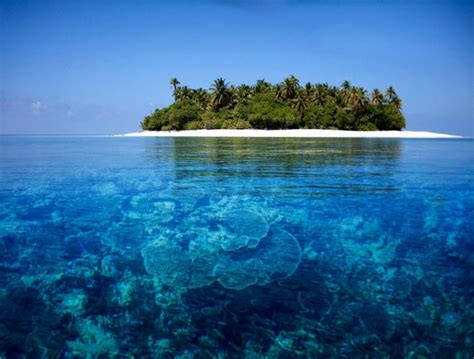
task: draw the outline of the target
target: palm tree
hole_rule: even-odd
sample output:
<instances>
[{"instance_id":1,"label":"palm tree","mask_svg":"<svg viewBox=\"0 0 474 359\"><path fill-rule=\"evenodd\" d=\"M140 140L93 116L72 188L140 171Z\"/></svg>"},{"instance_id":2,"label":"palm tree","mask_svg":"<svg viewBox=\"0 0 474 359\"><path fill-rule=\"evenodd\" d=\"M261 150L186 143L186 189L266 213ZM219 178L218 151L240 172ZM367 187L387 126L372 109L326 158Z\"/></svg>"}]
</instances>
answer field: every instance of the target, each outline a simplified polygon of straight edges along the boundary
<instances>
[{"instance_id":1,"label":"palm tree","mask_svg":"<svg viewBox=\"0 0 474 359\"><path fill-rule=\"evenodd\" d=\"M210 104L213 109L217 110L227 105L229 98L228 84L223 77L216 79L211 87L212 95Z\"/></svg>"},{"instance_id":2,"label":"palm tree","mask_svg":"<svg viewBox=\"0 0 474 359\"><path fill-rule=\"evenodd\" d=\"M300 116L300 119L304 119L303 118L307 111L309 106L309 97L305 94L307 93L300 93L293 101L293 106L298 112Z\"/></svg>"},{"instance_id":3,"label":"palm tree","mask_svg":"<svg viewBox=\"0 0 474 359\"><path fill-rule=\"evenodd\" d=\"M296 98L295 97L299 88L299 81L295 76L291 75L290 77L283 80L282 87L282 95L285 100Z\"/></svg>"},{"instance_id":4,"label":"palm tree","mask_svg":"<svg viewBox=\"0 0 474 359\"><path fill-rule=\"evenodd\" d=\"M342 90L337 90L333 92L332 92L330 98L329 96L329 100L335 104L337 106L342 108L346 108L348 103L349 99L345 92Z\"/></svg>"},{"instance_id":5,"label":"palm tree","mask_svg":"<svg viewBox=\"0 0 474 359\"><path fill-rule=\"evenodd\" d=\"M275 95L277 99L278 100L282 101L284 100L283 87L281 84L277 84L275 87Z\"/></svg>"},{"instance_id":6,"label":"palm tree","mask_svg":"<svg viewBox=\"0 0 474 359\"><path fill-rule=\"evenodd\" d=\"M206 110L208 103L208 95L207 91L201 88L197 88L199 89L194 90L192 94L193 100L196 105L202 110Z\"/></svg>"},{"instance_id":7,"label":"palm tree","mask_svg":"<svg viewBox=\"0 0 474 359\"><path fill-rule=\"evenodd\" d=\"M236 104L245 104L251 96L251 90L250 86L243 84L242 84L235 89L235 92Z\"/></svg>"},{"instance_id":8,"label":"palm tree","mask_svg":"<svg viewBox=\"0 0 474 359\"><path fill-rule=\"evenodd\" d=\"M322 85L325 89L326 92L329 97L336 97L338 93L339 93L343 92L340 90L335 86L330 86L326 83L322 84Z\"/></svg>"},{"instance_id":9,"label":"palm tree","mask_svg":"<svg viewBox=\"0 0 474 359\"><path fill-rule=\"evenodd\" d=\"M263 79L257 81L254 89L256 94L261 93L263 93L267 91L271 88L271 84L267 82Z\"/></svg>"},{"instance_id":10,"label":"palm tree","mask_svg":"<svg viewBox=\"0 0 474 359\"><path fill-rule=\"evenodd\" d=\"M353 87L351 91L350 90L349 98L348 98L350 106L357 112L361 112L365 107L367 103L367 100L365 90L362 88L357 87Z\"/></svg>"},{"instance_id":11,"label":"palm tree","mask_svg":"<svg viewBox=\"0 0 474 359\"><path fill-rule=\"evenodd\" d=\"M314 89L313 85L309 82L308 81L305 85L305 94L308 98L312 98L314 93Z\"/></svg>"},{"instance_id":12,"label":"palm tree","mask_svg":"<svg viewBox=\"0 0 474 359\"><path fill-rule=\"evenodd\" d=\"M386 96L390 102L392 100L396 97L397 97L397 94L395 90L392 86L389 86L386 91Z\"/></svg>"},{"instance_id":13,"label":"palm tree","mask_svg":"<svg viewBox=\"0 0 474 359\"><path fill-rule=\"evenodd\" d=\"M328 96L328 88L327 84L318 84L314 87L314 91L313 100L314 104L319 106L323 105L326 101Z\"/></svg>"},{"instance_id":14,"label":"palm tree","mask_svg":"<svg viewBox=\"0 0 474 359\"><path fill-rule=\"evenodd\" d=\"M378 90L379 89L374 89L371 95L371 103L376 106L383 104L385 100L383 93Z\"/></svg>"},{"instance_id":15,"label":"palm tree","mask_svg":"<svg viewBox=\"0 0 474 359\"><path fill-rule=\"evenodd\" d=\"M177 87L175 91L174 92L174 96L176 101L181 101L192 98L192 92L188 86L184 86L180 87Z\"/></svg>"},{"instance_id":16,"label":"palm tree","mask_svg":"<svg viewBox=\"0 0 474 359\"><path fill-rule=\"evenodd\" d=\"M314 93L313 100L314 104L318 106L322 106L325 102L325 98L324 94L320 89L316 88Z\"/></svg>"},{"instance_id":17,"label":"palm tree","mask_svg":"<svg viewBox=\"0 0 474 359\"><path fill-rule=\"evenodd\" d=\"M352 88L352 84L349 81L345 80L342 84L342 86L341 86L343 90L348 91Z\"/></svg>"},{"instance_id":18,"label":"palm tree","mask_svg":"<svg viewBox=\"0 0 474 359\"><path fill-rule=\"evenodd\" d=\"M402 108L402 100L397 96L395 96L395 98L394 96L390 102L391 105L396 107L399 110L403 109Z\"/></svg>"},{"instance_id":19,"label":"palm tree","mask_svg":"<svg viewBox=\"0 0 474 359\"><path fill-rule=\"evenodd\" d=\"M173 78L170 80L170 84L173 88L173 91L176 91L177 87L180 83L178 79L177 78Z\"/></svg>"}]
</instances>

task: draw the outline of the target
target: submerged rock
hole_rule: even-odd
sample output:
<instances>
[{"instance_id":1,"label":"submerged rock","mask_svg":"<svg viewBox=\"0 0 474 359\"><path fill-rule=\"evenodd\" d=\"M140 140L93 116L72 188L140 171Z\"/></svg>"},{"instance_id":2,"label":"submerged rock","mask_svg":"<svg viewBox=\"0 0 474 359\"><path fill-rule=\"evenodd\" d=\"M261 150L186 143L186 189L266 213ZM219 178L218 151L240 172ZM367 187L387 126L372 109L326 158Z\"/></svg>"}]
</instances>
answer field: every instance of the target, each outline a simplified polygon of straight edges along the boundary
<instances>
[{"instance_id":1,"label":"submerged rock","mask_svg":"<svg viewBox=\"0 0 474 359\"><path fill-rule=\"evenodd\" d=\"M198 243L191 242L188 246L189 250L176 238L165 239L161 238L153 242L142 250L142 254L146 271L156 277L162 284L176 288L197 288L209 285L216 280L226 289L240 290L253 285L265 285L291 276L296 270L301 260L301 249L297 240L290 233L278 228L271 229L256 248L247 247L234 251L216 251L214 246L209 244L201 237ZM259 236L264 232L255 232Z\"/></svg>"},{"instance_id":2,"label":"submerged rock","mask_svg":"<svg viewBox=\"0 0 474 359\"><path fill-rule=\"evenodd\" d=\"M117 270L114 256L110 255L106 255L101 261L100 267L100 271L103 276L112 278L117 276L118 274L118 270Z\"/></svg>"},{"instance_id":3,"label":"submerged rock","mask_svg":"<svg viewBox=\"0 0 474 359\"><path fill-rule=\"evenodd\" d=\"M240 290L256 284L260 282L268 281L268 276L267 279L262 271L263 265L259 259L251 258L241 261L233 260L229 257L225 257L221 257L214 269L214 273L218 281L224 288L229 289Z\"/></svg>"},{"instance_id":4,"label":"submerged rock","mask_svg":"<svg viewBox=\"0 0 474 359\"><path fill-rule=\"evenodd\" d=\"M186 287L189 281L189 277L191 266L191 261L189 257L179 246L176 242L162 238L161 238L142 250L142 254L146 271L156 277L164 284L171 286Z\"/></svg>"},{"instance_id":5,"label":"submerged rock","mask_svg":"<svg viewBox=\"0 0 474 359\"><path fill-rule=\"evenodd\" d=\"M233 210L223 213L221 221L229 230L227 236L223 238L220 244L224 251L233 251L244 247L255 248L263 237L268 233L269 227L265 219L261 216L258 213L246 210Z\"/></svg>"},{"instance_id":6,"label":"submerged rock","mask_svg":"<svg viewBox=\"0 0 474 359\"><path fill-rule=\"evenodd\" d=\"M214 266L216 262L216 257L211 254L201 256L197 258L193 259L189 256L189 252L180 247L178 243L175 241L162 238L154 242L142 250L142 255L144 259L145 269L162 283L171 287L182 288L199 288L213 283L214 279L212 272Z\"/></svg>"},{"instance_id":7,"label":"submerged rock","mask_svg":"<svg viewBox=\"0 0 474 359\"><path fill-rule=\"evenodd\" d=\"M119 352L117 344L111 333L110 333L90 319L89 319L79 322L78 330L80 338L74 341L68 342L68 346L74 355L78 355L82 357L91 358L106 354L112 356Z\"/></svg>"},{"instance_id":8,"label":"submerged rock","mask_svg":"<svg viewBox=\"0 0 474 359\"><path fill-rule=\"evenodd\" d=\"M189 211L195 208L196 204L204 197L205 193L203 189L192 185L180 184L174 183L169 187L159 193L159 197L164 200L176 202L180 211Z\"/></svg>"},{"instance_id":9,"label":"submerged rock","mask_svg":"<svg viewBox=\"0 0 474 359\"><path fill-rule=\"evenodd\" d=\"M58 313L62 314L66 313L70 313L75 316L79 316L83 314L85 310L85 306L87 299L86 295L83 290L76 289L71 292L65 295L64 296L62 301L56 310Z\"/></svg>"},{"instance_id":10,"label":"submerged rock","mask_svg":"<svg viewBox=\"0 0 474 359\"><path fill-rule=\"evenodd\" d=\"M230 253L221 255L214 271L218 281L224 288L229 289L240 290L253 285L265 285L275 281L289 277L295 272L301 260L301 249L296 239L289 233L281 229L272 229L255 250L249 250L237 253Z\"/></svg>"}]
</instances>

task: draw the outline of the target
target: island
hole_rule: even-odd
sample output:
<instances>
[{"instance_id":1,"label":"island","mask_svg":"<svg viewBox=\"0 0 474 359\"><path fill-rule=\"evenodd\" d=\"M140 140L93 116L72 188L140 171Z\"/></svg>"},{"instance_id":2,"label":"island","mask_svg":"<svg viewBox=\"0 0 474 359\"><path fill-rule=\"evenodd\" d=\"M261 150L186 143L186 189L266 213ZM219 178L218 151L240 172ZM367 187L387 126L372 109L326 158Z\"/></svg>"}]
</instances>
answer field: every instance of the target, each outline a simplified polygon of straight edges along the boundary
<instances>
[{"instance_id":1,"label":"island","mask_svg":"<svg viewBox=\"0 0 474 359\"><path fill-rule=\"evenodd\" d=\"M303 87L295 76L290 76L276 85L260 79L253 85L242 84L238 86L230 85L222 78L216 79L209 90L201 88L194 89L183 85L175 78L170 81L175 101L170 106L155 110L152 114L146 116L141 124L142 129L146 131L221 130L225 129L240 130L244 129L267 130L320 129L354 131L399 131L406 127L406 121L401 111L402 102L392 85L384 92L376 88L369 94L364 88L355 86L345 80L340 87L321 83L314 84L308 81Z\"/></svg>"}]
</instances>

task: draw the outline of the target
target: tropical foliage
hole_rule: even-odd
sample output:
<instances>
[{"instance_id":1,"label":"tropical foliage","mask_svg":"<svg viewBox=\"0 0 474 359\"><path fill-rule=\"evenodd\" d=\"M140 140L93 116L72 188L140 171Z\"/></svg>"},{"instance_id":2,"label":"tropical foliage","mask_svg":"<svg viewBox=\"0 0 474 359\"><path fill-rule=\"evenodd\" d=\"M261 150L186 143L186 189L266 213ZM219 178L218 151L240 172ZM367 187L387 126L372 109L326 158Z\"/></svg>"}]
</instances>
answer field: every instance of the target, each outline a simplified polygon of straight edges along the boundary
<instances>
[{"instance_id":1,"label":"tropical foliage","mask_svg":"<svg viewBox=\"0 0 474 359\"><path fill-rule=\"evenodd\" d=\"M175 102L168 107L156 110L141 123L143 129L160 131L195 129L243 129L247 128L264 129L291 129L300 128L356 130L402 130L405 126L405 120L401 110L403 104L392 85L384 92L376 89L369 95L367 91L361 87L357 87L346 81L339 87L321 83L314 84L308 82L303 87L295 76L291 76L275 85L260 79L252 86L243 84L239 86L229 85L224 78L215 79L209 90L200 88L194 89L184 86L175 77L170 81Z\"/></svg>"}]
</instances>

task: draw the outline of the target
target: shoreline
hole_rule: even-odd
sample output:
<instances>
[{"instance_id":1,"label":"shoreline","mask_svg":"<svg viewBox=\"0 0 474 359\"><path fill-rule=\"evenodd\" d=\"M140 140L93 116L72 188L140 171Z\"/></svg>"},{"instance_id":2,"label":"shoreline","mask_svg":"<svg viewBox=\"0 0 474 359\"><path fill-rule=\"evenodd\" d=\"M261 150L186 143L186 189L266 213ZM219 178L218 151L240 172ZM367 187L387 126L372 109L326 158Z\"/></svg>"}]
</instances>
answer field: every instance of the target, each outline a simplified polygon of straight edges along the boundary
<instances>
[{"instance_id":1,"label":"shoreline","mask_svg":"<svg viewBox=\"0 0 474 359\"><path fill-rule=\"evenodd\" d=\"M280 130L266 130L246 129L242 130L228 129L218 129L214 130L194 130L172 131L146 131L112 135L115 137L239 137L262 138L423 138L427 139L446 138L462 138L462 136L453 135L424 131L355 131L316 129L302 129Z\"/></svg>"}]
</instances>

